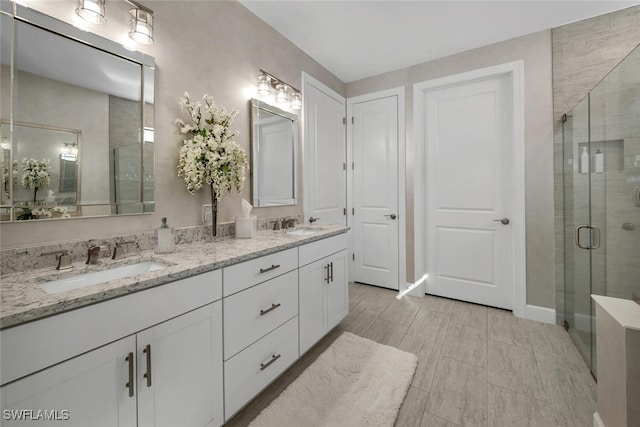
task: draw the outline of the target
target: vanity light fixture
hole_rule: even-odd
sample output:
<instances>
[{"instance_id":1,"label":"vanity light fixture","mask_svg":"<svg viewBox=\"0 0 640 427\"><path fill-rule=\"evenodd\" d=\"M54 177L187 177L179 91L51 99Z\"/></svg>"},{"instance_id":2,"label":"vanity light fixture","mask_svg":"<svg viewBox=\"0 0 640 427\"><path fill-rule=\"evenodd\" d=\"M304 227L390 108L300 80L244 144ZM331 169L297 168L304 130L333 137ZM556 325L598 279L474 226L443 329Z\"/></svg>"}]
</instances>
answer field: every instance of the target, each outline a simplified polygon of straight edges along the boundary
<instances>
[{"instance_id":1,"label":"vanity light fixture","mask_svg":"<svg viewBox=\"0 0 640 427\"><path fill-rule=\"evenodd\" d=\"M126 1L136 7L129 10L131 16L129 37L139 43L148 45L153 43L153 11L133 0L128 0Z\"/></svg>"},{"instance_id":2,"label":"vanity light fixture","mask_svg":"<svg viewBox=\"0 0 640 427\"><path fill-rule=\"evenodd\" d=\"M78 156L78 151L77 144L75 143L64 143L63 149L61 154L61 158L64 160L72 161L76 161Z\"/></svg>"},{"instance_id":3,"label":"vanity light fixture","mask_svg":"<svg viewBox=\"0 0 640 427\"><path fill-rule=\"evenodd\" d=\"M258 76L257 92L259 96L267 96L271 94L272 89L271 85L270 78L267 74L262 74Z\"/></svg>"},{"instance_id":4,"label":"vanity light fixture","mask_svg":"<svg viewBox=\"0 0 640 427\"><path fill-rule=\"evenodd\" d=\"M287 92L287 88L283 84L279 84L277 85L276 86L276 102L282 104L289 102L289 97Z\"/></svg>"},{"instance_id":5,"label":"vanity light fixture","mask_svg":"<svg viewBox=\"0 0 640 427\"><path fill-rule=\"evenodd\" d=\"M275 99L278 104L286 104L290 102L289 107L293 110L298 110L302 108L302 101L301 92L294 87L264 70L260 69L261 74L258 75L257 82L257 94L260 96L268 96L275 92Z\"/></svg>"},{"instance_id":6,"label":"vanity light fixture","mask_svg":"<svg viewBox=\"0 0 640 427\"><path fill-rule=\"evenodd\" d=\"M298 92L293 92L291 98L291 109L296 110L300 110L302 107L302 101L301 94Z\"/></svg>"},{"instance_id":7,"label":"vanity light fixture","mask_svg":"<svg viewBox=\"0 0 640 427\"><path fill-rule=\"evenodd\" d=\"M106 17L106 0L78 0L78 6L75 11L77 15L86 21L93 24L104 24L107 22Z\"/></svg>"}]
</instances>

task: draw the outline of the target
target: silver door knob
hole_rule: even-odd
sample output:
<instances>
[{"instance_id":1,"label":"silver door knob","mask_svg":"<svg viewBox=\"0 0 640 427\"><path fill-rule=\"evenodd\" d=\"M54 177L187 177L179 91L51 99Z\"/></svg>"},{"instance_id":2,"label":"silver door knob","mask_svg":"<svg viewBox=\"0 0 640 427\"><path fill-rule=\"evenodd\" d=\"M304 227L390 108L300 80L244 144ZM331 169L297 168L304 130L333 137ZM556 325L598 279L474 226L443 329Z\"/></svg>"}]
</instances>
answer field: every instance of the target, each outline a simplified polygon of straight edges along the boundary
<instances>
[{"instance_id":1,"label":"silver door knob","mask_svg":"<svg viewBox=\"0 0 640 427\"><path fill-rule=\"evenodd\" d=\"M394 220L397 218L396 214L388 214L383 216L388 217L391 219Z\"/></svg>"},{"instance_id":2,"label":"silver door knob","mask_svg":"<svg viewBox=\"0 0 640 427\"><path fill-rule=\"evenodd\" d=\"M501 222L501 224L506 225L508 225L510 222L509 218L503 218L499 219L492 220L495 222Z\"/></svg>"}]
</instances>

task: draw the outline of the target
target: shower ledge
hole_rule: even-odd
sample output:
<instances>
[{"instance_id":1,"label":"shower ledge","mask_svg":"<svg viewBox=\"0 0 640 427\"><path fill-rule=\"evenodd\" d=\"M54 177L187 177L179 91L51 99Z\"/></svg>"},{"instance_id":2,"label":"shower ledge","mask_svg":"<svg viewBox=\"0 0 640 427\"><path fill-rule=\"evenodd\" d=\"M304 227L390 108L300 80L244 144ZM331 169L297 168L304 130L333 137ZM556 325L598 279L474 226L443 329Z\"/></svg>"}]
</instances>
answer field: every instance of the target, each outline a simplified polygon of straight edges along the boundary
<instances>
[{"instance_id":1,"label":"shower ledge","mask_svg":"<svg viewBox=\"0 0 640 427\"><path fill-rule=\"evenodd\" d=\"M598 304L624 328L640 331L640 305L631 300L611 297L598 295L592 295L592 299Z\"/></svg>"}]
</instances>

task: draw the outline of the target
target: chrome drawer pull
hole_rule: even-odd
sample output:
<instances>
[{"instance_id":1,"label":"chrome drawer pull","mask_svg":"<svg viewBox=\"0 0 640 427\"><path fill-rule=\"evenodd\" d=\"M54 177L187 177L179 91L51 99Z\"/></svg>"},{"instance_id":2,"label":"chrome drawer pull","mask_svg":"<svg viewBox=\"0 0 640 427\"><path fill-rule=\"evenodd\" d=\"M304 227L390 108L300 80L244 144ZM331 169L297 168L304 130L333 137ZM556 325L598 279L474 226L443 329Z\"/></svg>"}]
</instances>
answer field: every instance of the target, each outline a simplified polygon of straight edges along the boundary
<instances>
[{"instance_id":1,"label":"chrome drawer pull","mask_svg":"<svg viewBox=\"0 0 640 427\"><path fill-rule=\"evenodd\" d=\"M276 309L282 305L279 303L275 304L275 303L271 305L271 307L265 310L260 309L260 315L262 316Z\"/></svg>"},{"instance_id":2,"label":"chrome drawer pull","mask_svg":"<svg viewBox=\"0 0 640 427\"><path fill-rule=\"evenodd\" d=\"M279 268L281 266L278 264L272 264L271 267L265 268L264 269L262 268L260 269L260 273L263 273L268 272L275 269Z\"/></svg>"},{"instance_id":3,"label":"chrome drawer pull","mask_svg":"<svg viewBox=\"0 0 640 427\"><path fill-rule=\"evenodd\" d=\"M281 357L281 354L277 354L279 355L273 355L271 360L265 364L263 363L261 363L260 368L261 371L265 370L268 367Z\"/></svg>"}]
</instances>

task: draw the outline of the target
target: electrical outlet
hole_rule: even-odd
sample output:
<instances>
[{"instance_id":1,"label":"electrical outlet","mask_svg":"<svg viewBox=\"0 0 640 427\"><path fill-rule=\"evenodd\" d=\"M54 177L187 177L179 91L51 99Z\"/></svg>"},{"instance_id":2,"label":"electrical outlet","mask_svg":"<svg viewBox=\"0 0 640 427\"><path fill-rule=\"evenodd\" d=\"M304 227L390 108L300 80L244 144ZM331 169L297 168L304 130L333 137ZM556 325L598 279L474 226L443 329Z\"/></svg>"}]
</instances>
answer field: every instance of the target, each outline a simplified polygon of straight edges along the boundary
<instances>
[{"instance_id":1,"label":"electrical outlet","mask_svg":"<svg viewBox=\"0 0 640 427\"><path fill-rule=\"evenodd\" d=\"M210 204L205 204L203 205L202 206L202 220L205 224L207 223L211 223L212 221L212 205Z\"/></svg>"}]
</instances>

